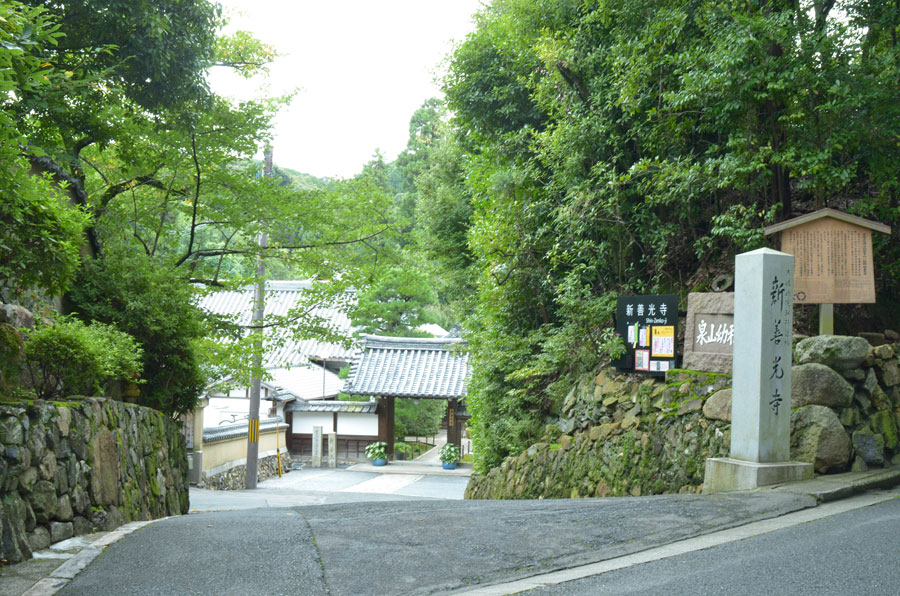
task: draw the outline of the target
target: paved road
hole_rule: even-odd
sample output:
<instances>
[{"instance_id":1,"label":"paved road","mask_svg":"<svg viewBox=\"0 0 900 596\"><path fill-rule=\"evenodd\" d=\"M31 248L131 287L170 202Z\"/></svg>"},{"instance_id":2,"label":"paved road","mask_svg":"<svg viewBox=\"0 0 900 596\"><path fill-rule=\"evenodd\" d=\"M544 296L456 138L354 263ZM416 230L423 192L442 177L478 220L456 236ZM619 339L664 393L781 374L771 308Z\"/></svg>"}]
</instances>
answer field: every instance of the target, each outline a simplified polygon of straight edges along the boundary
<instances>
[{"instance_id":1,"label":"paved road","mask_svg":"<svg viewBox=\"0 0 900 596\"><path fill-rule=\"evenodd\" d=\"M468 479L466 474L443 474L424 466L392 464L385 466L384 473L342 469L304 469L291 472L280 478L275 478L261 482L256 490L228 491L212 491L192 488L190 494L191 512L214 511L268 507L285 507L347 503L429 499L442 499L459 500L463 498ZM371 471L372 466L363 465L357 468Z\"/></svg>"},{"instance_id":2,"label":"paved road","mask_svg":"<svg viewBox=\"0 0 900 596\"><path fill-rule=\"evenodd\" d=\"M164 520L138 530L110 546L60 593L73 595L232 594L428 595L444 594L480 584L499 582L615 557L754 520L768 519L815 505L810 496L769 492L704 496L676 495L658 497L543 501L466 501L423 499L403 502L351 503L313 507L274 508L203 513Z\"/></svg>"},{"instance_id":3,"label":"paved road","mask_svg":"<svg viewBox=\"0 0 900 596\"><path fill-rule=\"evenodd\" d=\"M894 596L900 592L900 567L897 560L900 541L900 498L878 504L739 541L623 569L549 588L524 592L528 596L590 596L643 594L682 594L748 596L789 593L793 596L843 596L854 594Z\"/></svg>"}]
</instances>

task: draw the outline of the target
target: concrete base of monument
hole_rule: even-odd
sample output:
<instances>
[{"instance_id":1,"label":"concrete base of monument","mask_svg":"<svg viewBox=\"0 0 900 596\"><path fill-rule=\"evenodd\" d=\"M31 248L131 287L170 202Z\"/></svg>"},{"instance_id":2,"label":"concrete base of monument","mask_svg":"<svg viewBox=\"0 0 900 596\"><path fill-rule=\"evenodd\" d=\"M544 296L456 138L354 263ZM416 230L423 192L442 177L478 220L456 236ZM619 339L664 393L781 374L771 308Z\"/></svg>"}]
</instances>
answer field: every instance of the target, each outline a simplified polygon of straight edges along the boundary
<instances>
[{"instance_id":1,"label":"concrete base of monument","mask_svg":"<svg viewBox=\"0 0 900 596\"><path fill-rule=\"evenodd\" d=\"M704 480L703 492L708 494L713 493L746 490L751 490L760 487L809 480L814 477L814 470L812 464L799 462L762 463L726 458L707 458Z\"/></svg>"}]
</instances>

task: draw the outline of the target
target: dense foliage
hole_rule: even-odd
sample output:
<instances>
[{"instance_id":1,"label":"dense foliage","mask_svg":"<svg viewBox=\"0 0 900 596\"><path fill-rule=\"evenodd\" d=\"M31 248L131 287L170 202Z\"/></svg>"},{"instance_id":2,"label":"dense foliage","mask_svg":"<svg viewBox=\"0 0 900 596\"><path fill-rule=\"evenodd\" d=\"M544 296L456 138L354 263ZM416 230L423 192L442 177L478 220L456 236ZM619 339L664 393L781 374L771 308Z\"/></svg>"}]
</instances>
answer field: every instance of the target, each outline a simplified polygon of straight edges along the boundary
<instances>
[{"instance_id":1,"label":"dense foliage","mask_svg":"<svg viewBox=\"0 0 900 596\"><path fill-rule=\"evenodd\" d=\"M74 395L98 395L113 381L137 381L142 371L141 349L133 338L113 327L96 322L86 325L76 319L61 318L49 324L39 324L32 330L27 331L27 340L25 344L25 370L36 396L41 399L59 399Z\"/></svg>"},{"instance_id":2,"label":"dense foliage","mask_svg":"<svg viewBox=\"0 0 900 596\"><path fill-rule=\"evenodd\" d=\"M65 0L61 2L0 0L0 125L0 154L3 158L0 242L0 288L6 301L28 293L58 295L76 283L62 304L86 321L103 321L135 336L143 349L142 402L175 414L190 409L210 379L207 374L239 361L246 370L251 342L231 341L225 351L213 346L248 335L224 321L206 321L194 305L199 287L243 286L256 275L258 257L266 260L271 270L284 277L332 279L310 298L321 303L374 276L381 234L392 227L390 196L366 174L349 181L324 182L276 168L273 177L264 176L255 154L269 141L273 118L290 97L233 103L211 93L205 82L208 69L226 66L247 77L262 73L275 52L243 31L223 36L221 6L207 0L178 0L155 2ZM307 319L312 304L265 325L287 327L293 335L317 336L321 326Z\"/></svg>"},{"instance_id":3,"label":"dense foliage","mask_svg":"<svg viewBox=\"0 0 900 596\"><path fill-rule=\"evenodd\" d=\"M607 2L574 0L494 0L477 18L477 28L453 54L445 84L466 184L462 190L473 210L466 235L477 273L477 301L467 322L475 370L468 392L478 467L486 469L530 443L554 414L570 376L595 365L616 346L607 332L616 294L702 290L709 274L730 269L734 252L763 244L762 225L828 205L894 225L892 238L877 238L879 296L898 296L898 174L898 59L897 30L900 14L893 2L822 1L745 3L704 0ZM440 203L457 205L460 193Z\"/></svg>"},{"instance_id":4,"label":"dense foliage","mask_svg":"<svg viewBox=\"0 0 900 596\"><path fill-rule=\"evenodd\" d=\"M60 35L56 26L38 11L10 2L0 2L0 198L0 290L10 300L36 285L53 292L64 291L78 264L82 230L87 222L84 212L69 207L67 194L48 177L30 176L31 164L20 148L27 143L26 132L20 125L17 113L18 100L25 94L46 92L59 82L59 76L46 66L42 58L42 52L58 43Z\"/></svg>"},{"instance_id":5,"label":"dense foliage","mask_svg":"<svg viewBox=\"0 0 900 596\"><path fill-rule=\"evenodd\" d=\"M140 388L143 404L171 413L182 413L192 409L197 396L201 395L207 383L196 348L196 341L205 335L206 329L200 311L192 304L193 289L174 271L139 254L112 254L101 260L89 261L79 274L69 295L72 309L83 319L111 324L134 337L143 349L143 383Z\"/></svg>"}]
</instances>

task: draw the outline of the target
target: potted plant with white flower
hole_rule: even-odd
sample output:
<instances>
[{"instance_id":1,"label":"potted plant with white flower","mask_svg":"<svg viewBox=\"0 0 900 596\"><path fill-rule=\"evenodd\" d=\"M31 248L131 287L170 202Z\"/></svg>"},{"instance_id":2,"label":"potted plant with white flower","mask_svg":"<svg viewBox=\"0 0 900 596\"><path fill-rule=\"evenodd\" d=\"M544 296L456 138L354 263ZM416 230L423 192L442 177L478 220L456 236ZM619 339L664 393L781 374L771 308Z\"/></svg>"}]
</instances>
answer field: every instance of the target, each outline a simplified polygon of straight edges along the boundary
<instances>
[{"instance_id":1,"label":"potted plant with white flower","mask_svg":"<svg viewBox=\"0 0 900 596\"><path fill-rule=\"evenodd\" d=\"M371 443L365 447L365 451L366 457L370 459L373 465L378 466L386 465L387 461L387 443L379 441L379 442Z\"/></svg>"},{"instance_id":2,"label":"potted plant with white flower","mask_svg":"<svg viewBox=\"0 0 900 596\"><path fill-rule=\"evenodd\" d=\"M445 469L455 469L460 458L460 450L454 443L447 443L442 446L439 452L439 457L442 463L442 467Z\"/></svg>"}]
</instances>

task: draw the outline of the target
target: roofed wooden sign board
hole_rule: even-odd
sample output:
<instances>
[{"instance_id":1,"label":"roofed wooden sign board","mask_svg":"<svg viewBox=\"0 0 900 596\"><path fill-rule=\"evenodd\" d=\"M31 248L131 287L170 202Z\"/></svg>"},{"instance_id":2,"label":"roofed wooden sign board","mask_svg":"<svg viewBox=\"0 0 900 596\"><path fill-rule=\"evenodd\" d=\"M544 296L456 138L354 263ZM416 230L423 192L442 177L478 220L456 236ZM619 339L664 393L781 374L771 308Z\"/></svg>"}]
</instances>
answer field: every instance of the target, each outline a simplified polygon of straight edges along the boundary
<instances>
[{"instance_id":1,"label":"roofed wooden sign board","mask_svg":"<svg viewBox=\"0 0 900 596\"><path fill-rule=\"evenodd\" d=\"M794 290L794 304L875 303L872 243L872 231L890 233L889 226L827 208L764 228L765 235L781 232L781 252L795 255Z\"/></svg>"}]
</instances>

